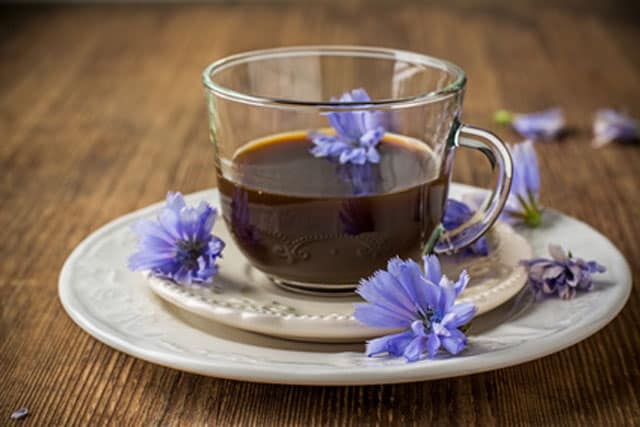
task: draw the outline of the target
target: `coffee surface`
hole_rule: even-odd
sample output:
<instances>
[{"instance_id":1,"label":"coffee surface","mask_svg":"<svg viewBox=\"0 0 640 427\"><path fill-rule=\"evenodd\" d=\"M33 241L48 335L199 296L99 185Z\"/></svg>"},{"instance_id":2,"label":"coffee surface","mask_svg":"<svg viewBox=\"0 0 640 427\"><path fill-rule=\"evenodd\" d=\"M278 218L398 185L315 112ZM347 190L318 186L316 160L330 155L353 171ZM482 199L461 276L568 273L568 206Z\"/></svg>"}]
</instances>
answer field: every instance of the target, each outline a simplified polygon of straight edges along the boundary
<instances>
[{"instance_id":1,"label":"coffee surface","mask_svg":"<svg viewBox=\"0 0 640 427\"><path fill-rule=\"evenodd\" d=\"M314 158L309 151L312 146L305 133L297 132L263 139L246 145L238 151L225 170L218 170L218 183L222 201L222 214L241 250L257 268L281 281L322 284L352 284L386 266L388 259L394 256L415 257L442 217L447 180L439 174L439 165L431 151L423 143L388 134L378 146L381 157L379 164L343 165L326 158Z\"/></svg>"}]
</instances>

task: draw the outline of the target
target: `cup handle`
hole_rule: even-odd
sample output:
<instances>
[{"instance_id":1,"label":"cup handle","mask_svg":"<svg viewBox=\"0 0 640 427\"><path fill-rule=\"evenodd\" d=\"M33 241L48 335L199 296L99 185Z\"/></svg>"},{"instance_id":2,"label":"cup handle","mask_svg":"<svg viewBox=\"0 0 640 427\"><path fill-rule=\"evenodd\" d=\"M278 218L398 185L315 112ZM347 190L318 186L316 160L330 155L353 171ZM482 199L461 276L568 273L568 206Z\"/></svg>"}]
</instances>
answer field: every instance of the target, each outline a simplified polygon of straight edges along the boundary
<instances>
[{"instance_id":1,"label":"cup handle","mask_svg":"<svg viewBox=\"0 0 640 427\"><path fill-rule=\"evenodd\" d=\"M437 254L449 254L454 253L472 244L487 232L499 216L508 198L513 175L513 165L509 150L505 143L493 133L483 129L468 125L461 124L455 132L453 140L454 148L461 147L476 149L483 153L488 159L494 171L497 167L498 176L495 188L470 220L453 230L447 231L440 225L439 232L434 234L425 248L425 252L431 252L431 250Z\"/></svg>"}]
</instances>

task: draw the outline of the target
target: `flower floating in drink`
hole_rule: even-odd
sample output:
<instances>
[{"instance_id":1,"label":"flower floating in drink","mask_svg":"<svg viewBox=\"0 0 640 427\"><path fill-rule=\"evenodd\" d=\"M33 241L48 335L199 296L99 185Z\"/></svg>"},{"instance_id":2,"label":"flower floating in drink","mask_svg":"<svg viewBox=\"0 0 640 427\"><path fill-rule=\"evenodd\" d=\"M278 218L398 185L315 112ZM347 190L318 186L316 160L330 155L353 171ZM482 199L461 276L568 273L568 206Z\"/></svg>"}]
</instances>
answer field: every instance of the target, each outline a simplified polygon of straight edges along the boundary
<instances>
[{"instance_id":1,"label":"flower floating in drink","mask_svg":"<svg viewBox=\"0 0 640 427\"><path fill-rule=\"evenodd\" d=\"M335 112L327 113L327 118L335 133L327 133L319 131L310 132L309 136L314 146L310 151L314 157L325 157L338 160L341 165L349 163L360 165L367 163L377 163L381 160L377 147L386 131L383 125L382 111L361 111ZM365 89L360 88L343 94L340 99L332 98L331 102L350 103L362 103L361 107L367 107L366 103L372 102Z\"/></svg>"}]
</instances>

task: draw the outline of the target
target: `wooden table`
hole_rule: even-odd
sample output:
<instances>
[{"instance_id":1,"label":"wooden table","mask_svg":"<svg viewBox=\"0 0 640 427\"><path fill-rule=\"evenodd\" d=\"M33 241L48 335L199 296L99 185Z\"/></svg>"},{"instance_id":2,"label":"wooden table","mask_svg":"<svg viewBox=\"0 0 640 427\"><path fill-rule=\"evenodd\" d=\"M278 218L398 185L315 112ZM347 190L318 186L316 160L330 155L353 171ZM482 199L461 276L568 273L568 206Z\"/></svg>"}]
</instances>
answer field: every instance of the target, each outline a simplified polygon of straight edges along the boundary
<instances>
[{"instance_id":1,"label":"wooden table","mask_svg":"<svg viewBox=\"0 0 640 427\"><path fill-rule=\"evenodd\" d=\"M640 422L640 298L636 291L621 314L601 332L566 351L516 367L455 379L390 386L350 387L300 387L253 384L191 375L140 361L105 346L78 328L66 315L57 299L57 277L62 263L76 244L93 230L120 215L159 200L171 189L189 192L215 185L199 72L213 59L238 51L282 45L333 43L378 45L409 49L447 58L461 65L470 75L464 117L469 123L492 128L513 142L517 136L491 124L492 112L502 107L528 112L555 105L564 107L574 132L562 141L539 145L544 203L589 223L615 241L629 260L636 278L640 272L640 146L615 144L597 151L590 147L592 113L602 106L624 107L640 117L640 30L637 10L629 3L597 5L595 1L574 1L550 7L531 1L501 6L497 1L484 1L482 6L454 0L447 7L418 2L335 3L331 6L295 4L93 6L2 7L0 15L0 286L0 425L190 425L444 425L626 425ZM472 157L460 157L455 176L466 183L486 180L487 176L471 168ZM10 413L25 405L32 413L22 421L10 421Z\"/></svg>"}]
</instances>

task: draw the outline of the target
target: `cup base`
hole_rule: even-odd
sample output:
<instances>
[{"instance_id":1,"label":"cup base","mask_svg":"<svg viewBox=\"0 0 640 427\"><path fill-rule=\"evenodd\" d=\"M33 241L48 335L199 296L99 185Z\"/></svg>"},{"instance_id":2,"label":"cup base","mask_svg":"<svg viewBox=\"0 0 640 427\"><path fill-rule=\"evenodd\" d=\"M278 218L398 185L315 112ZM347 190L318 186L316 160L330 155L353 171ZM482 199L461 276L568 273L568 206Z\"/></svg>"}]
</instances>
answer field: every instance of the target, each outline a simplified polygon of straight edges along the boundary
<instances>
[{"instance_id":1,"label":"cup base","mask_svg":"<svg viewBox=\"0 0 640 427\"><path fill-rule=\"evenodd\" d=\"M280 288L290 292L301 294L318 296L335 297L353 296L358 285L356 284L314 284L284 280L278 278L273 276L268 276L273 283Z\"/></svg>"}]
</instances>

